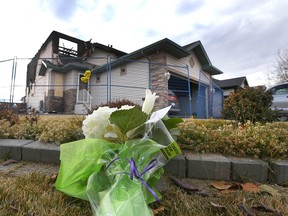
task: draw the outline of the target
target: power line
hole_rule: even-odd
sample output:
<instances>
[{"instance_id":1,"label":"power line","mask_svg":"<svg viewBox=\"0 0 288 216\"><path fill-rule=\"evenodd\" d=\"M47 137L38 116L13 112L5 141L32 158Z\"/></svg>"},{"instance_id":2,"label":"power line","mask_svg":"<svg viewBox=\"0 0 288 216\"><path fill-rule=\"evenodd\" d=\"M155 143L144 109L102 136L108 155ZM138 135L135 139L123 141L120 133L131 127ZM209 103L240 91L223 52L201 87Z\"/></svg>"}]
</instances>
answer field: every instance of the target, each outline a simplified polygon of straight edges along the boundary
<instances>
[{"instance_id":1,"label":"power line","mask_svg":"<svg viewBox=\"0 0 288 216\"><path fill-rule=\"evenodd\" d=\"M14 59L8 59L6 60L0 60L0 63L7 62L8 61L12 61Z\"/></svg>"}]
</instances>

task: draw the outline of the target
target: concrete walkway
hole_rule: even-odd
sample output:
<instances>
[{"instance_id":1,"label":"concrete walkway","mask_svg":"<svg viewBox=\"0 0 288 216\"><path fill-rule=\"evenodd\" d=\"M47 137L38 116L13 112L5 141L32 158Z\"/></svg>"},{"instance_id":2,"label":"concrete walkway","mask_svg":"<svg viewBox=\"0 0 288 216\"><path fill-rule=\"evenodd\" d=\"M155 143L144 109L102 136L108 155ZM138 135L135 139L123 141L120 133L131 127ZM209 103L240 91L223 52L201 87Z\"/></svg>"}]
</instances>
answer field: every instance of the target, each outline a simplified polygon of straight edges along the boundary
<instances>
[{"instance_id":1,"label":"concrete walkway","mask_svg":"<svg viewBox=\"0 0 288 216\"><path fill-rule=\"evenodd\" d=\"M281 185L282 184L288 183L288 160L276 160L269 163L258 159L244 158L226 157L219 154L193 154L185 151L183 155L178 156L167 163L164 168L166 172L170 173L175 176L183 178L192 178L210 180L237 181L251 181L261 183L269 182ZM27 161L39 163L45 163L59 165L60 163L60 149L59 145L42 143L38 141L28 140L0 139L0 158L7 158L19 161Z\"/></svg>"}]
</instances>

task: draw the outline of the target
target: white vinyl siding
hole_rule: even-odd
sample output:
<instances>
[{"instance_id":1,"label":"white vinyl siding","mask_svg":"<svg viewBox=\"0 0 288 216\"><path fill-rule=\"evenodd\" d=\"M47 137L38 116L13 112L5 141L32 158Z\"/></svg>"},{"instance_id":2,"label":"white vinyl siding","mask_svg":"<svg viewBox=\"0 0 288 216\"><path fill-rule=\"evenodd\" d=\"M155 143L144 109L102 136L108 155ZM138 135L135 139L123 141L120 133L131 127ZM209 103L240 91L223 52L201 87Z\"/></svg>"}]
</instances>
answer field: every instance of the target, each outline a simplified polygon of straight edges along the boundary
<instances>
[{"instance_id":1,"label":"white vinyl siding","mask_svg":"<svg viewBox=\"0 0 288 216\"><path fill-rule=\"evenodd\" d=\"M201 81L205 83L209 83L209 77L211 80L211 75L206 72L202 70L202 68L198 59L194 53L192 53L192 54L186 57L179 59L169 54L167 54L167 64L170 65L174 65L182 67L184 67L187 65L188 65L190 77L190 79L197 81L199 81L200 73L201 70L203 74L201 76ZM177 72L182 76L187 77L187 70L185 69L175 67L172 67L172 71L174 69L179 71L176 71L177 74ZM194 62L193 68L190 67L189 61L191 57L193 58ZM204 77L203 75L204 73Z\"/></svg>"},{"instance_id":2,"label":"white vinyl siding","mask_svg":"<svg viewBox=\"0 0 288 216\"><path fill-rule=\"evenodd\" d=\"M107 93L109 100L111 94L111 101L121 100L124 99L128 99L136 103L141 105L143 103L142 98L145 97L145 89L149 87L149 66L148 62L144 63L138 62L127 62L126 65L127 74L121 76L120 70L121 66L115 67L117 68L112 68L111 72L111 80L109 74L107 83L107 75L106 71L100 74L95 74L91 77L90 84L91 84L90 93L93 98L93 103L92 101L93 106L96 106L107 103ZM101 81L96 82L96 77L99 76ZM108 93L107 90L107 85L108 83ZM112 81L110 85L110 80Z\"/></svg>"},{"instance_id":3,"label":"white vinyl siding","mask_svg":"<svg viewBox=\"0 0 288 216\"><path fill-rule=\"evenodd\" d=\"M71 89L77 89L78 75L79 72L75 70L72 70L65 74L65 82L64 91Z\"/></svg>"},{"instance_id":4,"label":"white vinyl siding","mask_svg":"<svg viewBox=\"0 0 288 216\"><path fill-rule=\"evenodd\" d=\"M107 58L109 55L112 59L117 57L113 54L104 50L95 48L95 49L91 56L87 58L87 62L91 64L98 65L103 65L107 63Z\"/></svg>"}]
</instances>

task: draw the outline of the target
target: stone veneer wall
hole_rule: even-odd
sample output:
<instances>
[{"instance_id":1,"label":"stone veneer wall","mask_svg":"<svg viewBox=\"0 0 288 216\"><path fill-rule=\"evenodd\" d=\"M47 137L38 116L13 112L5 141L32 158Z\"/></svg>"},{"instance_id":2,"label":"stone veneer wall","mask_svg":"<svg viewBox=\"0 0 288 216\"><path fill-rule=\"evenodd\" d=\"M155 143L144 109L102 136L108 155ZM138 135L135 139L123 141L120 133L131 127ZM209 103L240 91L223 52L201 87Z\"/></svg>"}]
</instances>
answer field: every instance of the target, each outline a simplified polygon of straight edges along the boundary
<instances>
[{"instance_id":1,"label":"stone veneer wall","mask_svg":"<svg viewBox=\"0 0 288 216\"><path fill-rule=\"evenodd\" d=\"M63 112L64 110L64 102L63 97L54 96L54 90L52 89L48 91L48 95L46 96L45 97L45 111L48 112L56 111L57 112Z\"/></svg>"},{"instance_id":2,"label":"stone veneer wall","mask_svg":"<svg viewBox=\"0 0 288 216\"><path fill-rule=\"evenodd\" d=\"M76 98L77 90L75 89L71 89L64 91L64 112L67 113L74 113L75 106L76 102Z\"/></svg>"},{"instance_id":3,"label":"stone veneer wall","mask_svg":"<svg viewBox=\"0 0 288 216\"><path fill-rule=\"evenodd\" d=\"M151 88L152 92L156 92L156 94L160 97L156 100L155 105L155 109L157 110L165 107L168 106L168 81L166 77L165 78L165 74L167 71L166 60L166 56L162 54L157 54L150 56L151 66L150 65L151 81ZM158 64L152 64L154 63L160 63Z\"/></svg>"}]
</instances>

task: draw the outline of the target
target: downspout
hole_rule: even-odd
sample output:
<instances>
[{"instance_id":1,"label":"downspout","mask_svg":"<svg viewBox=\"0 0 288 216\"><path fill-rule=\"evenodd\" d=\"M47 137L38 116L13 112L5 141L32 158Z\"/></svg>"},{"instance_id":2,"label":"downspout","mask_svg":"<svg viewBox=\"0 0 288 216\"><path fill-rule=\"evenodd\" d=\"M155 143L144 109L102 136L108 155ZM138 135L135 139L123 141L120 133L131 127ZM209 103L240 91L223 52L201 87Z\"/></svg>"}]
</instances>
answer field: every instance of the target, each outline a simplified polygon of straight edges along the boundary
<instances>
[{"instance_id":1,"label":"downspout","mask_svg":"<svg viewBox=\"0 0 288 216\"><path fill-rule=\"evenodd\" d=\"M106 64L106 84L107 84L106 88L106 92L107 96L106 94L107 105L109 102L109 55L107 55Z\"/></svg>"},{"instance_id":2,"label":"downspout","mask_svg":"<svg viewBox=\"0 0 288 216\"><path fill-rule=\"evenodd\" d=\"M190 74L189 67L187 64L186 66L188 78L187 83L188 81L188 87L189 95L188 93L189 101L189 113L190 111L189 115L192 116L192 111L193 113L192 108L192 100L191 93L190 78Z\"/></svg>"}]
</instances>

